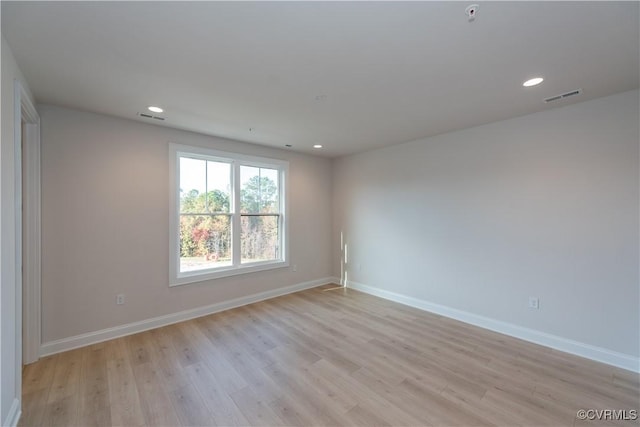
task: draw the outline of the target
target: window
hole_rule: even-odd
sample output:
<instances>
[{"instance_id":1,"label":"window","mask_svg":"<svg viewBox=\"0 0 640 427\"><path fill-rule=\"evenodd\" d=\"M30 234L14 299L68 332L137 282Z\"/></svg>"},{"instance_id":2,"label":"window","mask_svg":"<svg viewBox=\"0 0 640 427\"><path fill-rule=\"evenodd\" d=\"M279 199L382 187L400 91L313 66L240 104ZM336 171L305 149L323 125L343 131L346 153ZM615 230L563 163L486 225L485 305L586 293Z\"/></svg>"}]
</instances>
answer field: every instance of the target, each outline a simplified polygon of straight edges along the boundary
<instances>
[{"instance_id":1,"label":"window","mask_svg":"<svg viewBox=\"0 0 640 427\"><path fill-rule=\"evenodd\" d=\"M170 285L177 285L232 275L288 266L286 241L287 227L285 187L288 163L284 161L240 155L201 148L170 144L171 210Z\"/></svg>"}]
</instances>

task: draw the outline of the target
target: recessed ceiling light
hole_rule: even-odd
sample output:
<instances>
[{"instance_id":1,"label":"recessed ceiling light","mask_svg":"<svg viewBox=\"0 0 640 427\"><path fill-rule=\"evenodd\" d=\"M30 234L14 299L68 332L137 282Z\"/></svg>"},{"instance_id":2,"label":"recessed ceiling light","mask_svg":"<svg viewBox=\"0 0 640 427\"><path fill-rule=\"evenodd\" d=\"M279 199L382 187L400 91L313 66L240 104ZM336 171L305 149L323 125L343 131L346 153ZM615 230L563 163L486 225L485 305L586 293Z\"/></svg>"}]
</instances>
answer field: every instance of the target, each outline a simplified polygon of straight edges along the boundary
<instances>
[{"instance_id":1,"label":"recessed ceiling light","mask_svg":"<svg viewBox=\"0 0 640 427\"><path fill-rule=\"evenodd\" d=\"M528 87L535 86L543 82L544 79L541 77L537 77L528 80L523 83L524 88L525 87Z\"/></svg>"},{"instance_id":2,"label":"recessed ceiling light","mask_svg":"<svg viewBox=\"0 0 640 427\"><path fill-rule=\"evenodd\" d=\"M159 107L155 106L149 106L148 109L149 110L156 113L162 113L163 111L163 109Z\"/></svg>"},{"instance_id":3,"label":"recessed ceiling light","mask_svg":"<svg viewBox=\"0 0 640 427\"><path fill-rule=\"evenodd\" d=\"M324 147L323 146L319 144L315 144L314 146L313 144L313 148L319 149Z\"/></svg>"}]
</instances>

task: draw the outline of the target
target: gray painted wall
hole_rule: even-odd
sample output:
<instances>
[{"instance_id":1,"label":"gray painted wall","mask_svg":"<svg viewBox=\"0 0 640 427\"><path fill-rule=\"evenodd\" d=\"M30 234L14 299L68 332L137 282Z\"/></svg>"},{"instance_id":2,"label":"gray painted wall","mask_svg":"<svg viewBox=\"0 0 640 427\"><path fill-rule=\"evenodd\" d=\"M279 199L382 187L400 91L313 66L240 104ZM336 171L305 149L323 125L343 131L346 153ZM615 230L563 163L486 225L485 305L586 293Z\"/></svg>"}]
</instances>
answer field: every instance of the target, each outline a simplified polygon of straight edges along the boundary
<instances>
[{"instance_id":1,"label":"gray painted wall","mask_svg":"<svg viewBox=\"0 0 640 427\"><path fill-rule=\"evenodd\" d=\"M341 231L348 246L349 260L347 269L348 279L369 286L637 357L639 353L639 165L639 91L633 91L338 159L334 164L333 198L334 212L334 248L339 247ZM527 307L530 295L541 298L539 311ZM340 252L334 252L334 274L340 275Z\"/></svg>"},{"instance_id":2,"label":"gray painted wall","mask_svg":"<svg viewBox=\"0 0 640 427\"><path fill-rule=\"evenodd\" d=\"M42 286L43 343L212 304L257 293L331 276L330 240L331 218L331 162L327 159L212 137L95 114L41 104L42 166ZM219 279L169 288L169 203L168 146L170 142L208 147L223 150L290 161L290 265L297 265L297 272L286 268ZM115 298L118 293L126 294L125 305L115 305Z\"/></svg>"}]
</instances>

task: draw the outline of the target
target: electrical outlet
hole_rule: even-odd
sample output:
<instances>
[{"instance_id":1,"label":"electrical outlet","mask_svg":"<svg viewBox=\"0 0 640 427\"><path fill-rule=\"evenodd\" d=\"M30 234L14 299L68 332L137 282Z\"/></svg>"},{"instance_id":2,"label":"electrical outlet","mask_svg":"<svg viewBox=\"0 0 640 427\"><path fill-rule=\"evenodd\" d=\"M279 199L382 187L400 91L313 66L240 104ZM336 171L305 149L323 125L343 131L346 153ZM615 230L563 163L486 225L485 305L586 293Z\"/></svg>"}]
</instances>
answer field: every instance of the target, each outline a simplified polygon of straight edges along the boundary
<instances>
[{"instance_id":1,"label":"electrical outlet","mask_svg":"<svg viewBox=\"0 0 640 427\"><path fill-rule=\"evenodd\" d=\"M298 266L294 264L292 267L292 271L295 272L299 271L298 270L297 267Z\"/></svg>"},{"instance_id":2,"label":"electrical outlet","mask_svg":"<svg viewBox=\"0 0 640 427\"><path fill-rule=\"evenodd\" d=\"M125 303L125 295L123 294L117 294L116 297L116 303L117 305L121 305Z\"/></svg>"},{"instance_id":3,"label":"electrical outlet","mask_svg":"<svg viewBox=\"0 0 640 427\"><path fill-rule=\"evenodd\" d=\"M529 297L529 305L528 303L529 308L534 309L539 309L539 299L536 297Z\"/></svg>"}]
</instances>

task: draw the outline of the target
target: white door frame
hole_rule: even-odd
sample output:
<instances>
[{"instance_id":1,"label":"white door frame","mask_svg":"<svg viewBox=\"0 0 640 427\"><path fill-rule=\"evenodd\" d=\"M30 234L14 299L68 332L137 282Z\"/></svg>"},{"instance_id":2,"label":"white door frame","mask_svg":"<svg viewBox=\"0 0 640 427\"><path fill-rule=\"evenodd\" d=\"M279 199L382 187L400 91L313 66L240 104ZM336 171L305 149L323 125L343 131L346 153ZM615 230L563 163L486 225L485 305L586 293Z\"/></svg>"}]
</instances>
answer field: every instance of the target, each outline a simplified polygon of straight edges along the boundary
<instances>
[{"instance_id":1,"label":"white door frame","mask_svg":"<svg viewBox=\"0 0 640 427\"><path fill-rule=\"evenodd\" d=\"M16 209L15 215L16 261L16 308L17 312L16 327L16 362L27 364L38 361L41 345L41 213L40 118L26 91L20 81L14 80L14 137L15 187ZM17 369L17 384L20 384L21 369ZM23 139L21 122L25 122L25 134ZM23 232L23 209L24 211L24 235ZM22 157L24 151L24 172ZM21 341L24 333L24 342Z\"/></svg>"}]
</instances>

